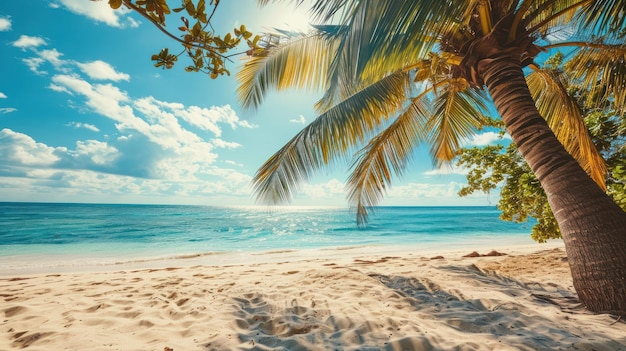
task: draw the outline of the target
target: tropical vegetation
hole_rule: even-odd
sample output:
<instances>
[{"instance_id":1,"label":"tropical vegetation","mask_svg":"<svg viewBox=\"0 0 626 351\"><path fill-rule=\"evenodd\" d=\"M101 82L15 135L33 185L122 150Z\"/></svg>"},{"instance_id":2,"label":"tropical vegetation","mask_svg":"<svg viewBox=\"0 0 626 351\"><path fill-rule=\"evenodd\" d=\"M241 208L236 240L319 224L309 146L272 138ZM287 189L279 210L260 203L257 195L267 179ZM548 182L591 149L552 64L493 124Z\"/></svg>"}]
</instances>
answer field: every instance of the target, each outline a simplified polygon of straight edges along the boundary
<instances>
[{"instance_id":1,"label":"tropical vegetation","mask_svg":"<svg viewBox=\"0 0 626 351\"><path fill-rule=\"evenodd\" d=\"M174 41L180 44L181 48L173 53L169 48L164 48L150 57L156 68L171 69L178 61L179 57L186 56L190 63L185 67L185 71L203 73L214 79L224 75L231 75L227 64L231 62L233 57L243 54L251 55L262 50L258 45L260 36L254 36L243 24L238 28L234 28L232 33L219 34L212 28L211 21L216 13L220 0L206 0L183 0L177 3L178 7L170 8L166 0L108 0L109 6L113 9L117 9L123 6L138 13L152 24L160 31ZM166 20L175 14L179 23L174 33L167 28ZM244 50L239 49L244 42L248 47Z\"/></svg>"},{"instance_id":2,"label":"tropical vegetation","mask_svg":"<svg viewBox=\"0 0 626 351\"><path fill-rule=\"evenodd\" d=\"M546 195L537 179L516 148L515 142L505 146L505 133L503 120L488 118L485 127L499 132L502 143L481 147L463 148L456 160L458 168L469 170L466 176L467 184L458 192L461 197L477 192L489 193L496 189L499 196L497 207L501 210L500 218L506 221L524 223L531 217L536 220L532 228L531 237L538 242L542 243L548 240L561 238L560 230L548 203ZM565 79L564 83L569 95L575 97L584 117L585 124L590 132L594 144L606 161L608 172L607 183L607 192L620 207L626 210L626 169L626 120L615 110L611 101L600 104L591 97L588 91L581 89L570 79ZM559 52L545 61L544 67L553 70L564 77L572 76L561 65L564 55Z\"/></svg>"}]
</instances>

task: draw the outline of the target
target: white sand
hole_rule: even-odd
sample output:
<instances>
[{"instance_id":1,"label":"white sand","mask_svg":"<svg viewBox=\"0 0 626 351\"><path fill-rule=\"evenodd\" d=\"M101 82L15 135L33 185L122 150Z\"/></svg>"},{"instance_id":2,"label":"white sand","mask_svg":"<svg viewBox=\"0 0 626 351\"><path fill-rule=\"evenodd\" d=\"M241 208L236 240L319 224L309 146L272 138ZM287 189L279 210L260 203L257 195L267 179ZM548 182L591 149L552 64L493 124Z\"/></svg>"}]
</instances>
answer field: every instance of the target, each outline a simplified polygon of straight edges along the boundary
<instances>
[{"instance_id":1,"label":"white sand","mask_svg":"<svg viewBox=\"0 0 626 351\"><path fill-rule=\"evenodd\" d=\"M563 249L537 245L532 247L495 248L508 255L496 257L462 258L467 252L438 252L444 259L432 259L433 253L412 253L406 249L380 255L357 248L349 250L328 250L323 258L314 257L311 252L290 251L263 255L263 259L245 264L194 265L202 260L161 262L161 268L149 268L100 271L3 275L0 279L0 350L168 350L180 351L197 350L610 350L626 350L626 324L607 315L591 315L577 303ZM478 249L483 255L493 248Z\"/></svg>"}]
</instances>

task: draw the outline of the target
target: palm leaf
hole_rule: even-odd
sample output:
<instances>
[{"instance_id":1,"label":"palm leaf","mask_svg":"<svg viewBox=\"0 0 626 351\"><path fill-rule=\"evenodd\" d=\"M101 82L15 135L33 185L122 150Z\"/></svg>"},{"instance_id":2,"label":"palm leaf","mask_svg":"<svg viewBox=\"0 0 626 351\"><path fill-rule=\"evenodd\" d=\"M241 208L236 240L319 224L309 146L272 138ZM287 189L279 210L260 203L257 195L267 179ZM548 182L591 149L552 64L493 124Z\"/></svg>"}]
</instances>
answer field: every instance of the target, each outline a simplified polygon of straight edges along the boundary
<instances>
[{"instance_id":1,"label":"palm leaf","mask_svg":"<svg viewBox=\"0 0 626 351\"><path fill-rule=\"evenodd\" d=\"M571 24L572 20L579 10L581 6L585 1L577 0L535 0L527 2L530 4L528 11L524 17L524 21L529 28L533 31L537 30L544 36L558 28Z\"/></svg>"},{"instance_id":2,"label":"palm leaf","mask_svg":"<svg viewBox=\"0 0 626 351\"><path fill-rule=\"evenodd\" d=\"M322 98L315 104L315 108L319 113L323 113L345 99L352 95L355 91L359 90L354 79L351 67L353 67L348 60L345 48L347 44L345 37L349 32L348 26L341 26L335 33L335 38L337 38L337 48L334 52L333 58L327 73L328 86Z\"/></svg>"},{"instance_id":3,"label":"palm leaf","mask_svg":"<svg viewBox=\"0 0 626 351\"><path fill-rule=\"evenodd\" d=\"M382 1L374 0L362 0L357 2L354 8L342 22L349 28L346 34L342 39L344 43L339 54L342 58L334 69L343 72L350 72L346 75L356 81L363 80L367 83L377 80L389 73L407 66L421 58L433 50L441 33L456 27L466 13L467 5L465 0L431 1L415 1L393 0ZM364 79L363 73L368 72L365 76L370 78Z\"/></svg>"},{"instance_id":4,"label":"palm leaf","mask_svg":"<svg viewBox=\"0 0 626 351\"><path fill-rule=\"evenodd\" d=\"M626 0L595 0L593 1L585 1L579 14L579 18L582 24L596 34L600 33L615 32L623 31L626 27Z\"/></svg>"},{"instance_id":5,"label":"palm leaf","mask_svg":"<svg viewBox=\"0 0 626 351\"><path fill-rule=\"evenodd\" d=\"M626 45L609 48L583 48L578 51L576 55L565 64L565 69L571 73L573 79L580 82L582 86L590 91L590 95L596 100L598 104L603 104L610 99L614 101L615 108L623 114L626 110Z\"/></svg>"},{"instance_id":6,"label":"palm leaf","mask_svg":"<svg viewBox=\"0 0 626 351\"><path fill-rule=\"evenodd\" d=\"M324 96L315 106L316 110L322 113L364 86L371 84L392 72L406 67L432 51L439 38L439 31L449 30L458 26L459 20L470 15L465 2L460 0L448 1L406 1L394 0L388 1L362 0L360 1L343 1L337 2L348 7L340 21L341 30L336 37L339 42L326 79L328 83ZM479 0L472 0L474 4Z\"/></svg>"},{"instance_id":7,"label":"palm leaf","mask_svg":"<svg viewBox=\"0 0 626 351\"><path fill-rule=\"evenodd\" d=\"M395 113L406 100L409 91L410 75L406 72L399 71L365 88L319 116L301 131L282 148L263 164L252 180L259 202L270 204L277 204L289 202L301 182L309 179L313 171L343 155L352 147L363 141L369 135L389 116Z\"/></svg>"},{"instance_id":8,"label":"palm leaf","mask_svg":"<svg viewBox=\"0 0 626 351\"><path fill-rule=\"evenodd\" d=\"M457 154L462 145L470 136L474 135L476 131L482 124L486 108L485 103L487 99L482 90L470 89L467 82L461 78L448 80L434 100L434 112L427 124L431 155L436 166L440 166L445 162L451 161Z\"/></svg>"},{"instance_id":9,"label":"palm leaf","mask_svg":"<svg viewBox=\"0 0 626 351\"><path fill-rule=\"evenodd\" d=\"M412 155L412 151L425 139L424 128L429 113L427 104L425 103L424 94L415 98L405 111L396 118L393 123L386 128L368 143L356 156L353 166L353 170L347 182L348 196L349 202L355 206L357 215L357 223L361 225L367 222L368 209L378 204L391 182L392 173L401 174Z\"/></svg>"},{"instance_id":10,"label":"palm leaf","mask_svg":"<svg viewBox=\"0 0 626 351\"><path fill-rule=\"evenodd\" d=\"M263 54L249 58L237 75L240 85L237 92L243 107L247 109L256 108L261 104L265 96L270 89L282 90L292 88L323 89L327 86L326 73L331 61L336 42L329 36L321 32L291 38L275 47L270 48Z\"/></svg>"},{"instance_id":11,"label":"palm leaf","mask_svg":"<svg viewBox=\"0 0 626 351\"><path fill-rule=\"evenodd\" d=\"M546 120L558 139L566 149L578 162L598 185L605 189L606 166L604 161L592 141L583 119L582 112L575 99L567 94L567 78L560 72L545 69L536 71L527 76L527 83L539 111Z\"/></svg>"}]
</instances>

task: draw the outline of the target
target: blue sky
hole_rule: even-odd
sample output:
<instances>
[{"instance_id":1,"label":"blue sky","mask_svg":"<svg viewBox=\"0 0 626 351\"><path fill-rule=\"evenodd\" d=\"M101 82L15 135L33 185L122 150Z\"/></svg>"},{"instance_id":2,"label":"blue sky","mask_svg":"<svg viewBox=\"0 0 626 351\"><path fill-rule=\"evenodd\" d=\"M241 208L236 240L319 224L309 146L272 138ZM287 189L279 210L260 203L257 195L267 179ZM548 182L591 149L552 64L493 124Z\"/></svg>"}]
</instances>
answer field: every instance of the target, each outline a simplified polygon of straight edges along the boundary
<instances>
[{"instance_id":1,"label":"blue sky","mask_svg":"<svg viewBox=\"0 0 626 351\"><path fill-rule=\"evenodd\" d=\"M249 184L257 168L314 117L312 106L320 94L308 92L271 93L257 112L246 112L240 107L235 94L237 84L233 76L212 80L203 74L185 73L185 59L169 71L153 68L149 57L164 47L179 49L148 22L132 12L109 10L107 1L69 0L30 0L26 1L1 1L0 6L0 158L0 201L193 204L214 205L254 205L254 199ZM497 203L497 194L459 198L456 193L465 181L462 169L433 170L425 149L418 151L413 165L389 192L382 205L488 205ZM218 32L227 32L243 23L256 34L274 27L300 29L309 21L305 11L281 4L259 9L252 0L232 0L221 2L213 23ZM346 206L344 188L348 165L340 164L321 172L305 186L294 201L295 205L321 205ZM487 133L477 137L471 144L494 143L495 135ZM234 74L240 61L228 65Z\"/></svg>"}]
</instances>

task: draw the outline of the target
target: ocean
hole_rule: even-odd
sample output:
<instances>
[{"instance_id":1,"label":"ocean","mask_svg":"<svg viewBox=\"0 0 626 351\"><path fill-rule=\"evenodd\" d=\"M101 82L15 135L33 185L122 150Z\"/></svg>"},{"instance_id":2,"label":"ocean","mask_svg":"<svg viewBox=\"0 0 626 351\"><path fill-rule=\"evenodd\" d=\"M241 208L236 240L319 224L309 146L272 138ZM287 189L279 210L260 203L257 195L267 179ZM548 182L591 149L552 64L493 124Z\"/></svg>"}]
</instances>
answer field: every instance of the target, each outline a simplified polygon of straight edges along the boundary
<instances>
[{"instance_id":1,"label":"ocean","mask_svg":"<svg viewBox=\"0 0 626 351\"><path fill-rule=\"evenodd\" d=\"M269 251L356 248L373 248L387 246L412 246L423 249L452 249L486 245L531 244L530 231L533 223L518 224L501 221L496 206L480 207L379 207L374 210L366 227L358 228L354 212L346 208L293 208L287 207L270 210L264 207L227 207L164 205L27 203L0 203L0 274L26 270L75 268L76 266L121 265L128 262L189 257L206 257L206 262L211 264L211 256L248 255Z\"/></svg>"}]
</instances>

